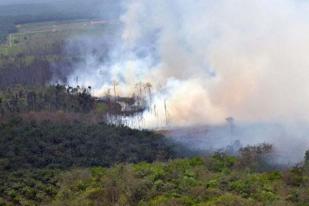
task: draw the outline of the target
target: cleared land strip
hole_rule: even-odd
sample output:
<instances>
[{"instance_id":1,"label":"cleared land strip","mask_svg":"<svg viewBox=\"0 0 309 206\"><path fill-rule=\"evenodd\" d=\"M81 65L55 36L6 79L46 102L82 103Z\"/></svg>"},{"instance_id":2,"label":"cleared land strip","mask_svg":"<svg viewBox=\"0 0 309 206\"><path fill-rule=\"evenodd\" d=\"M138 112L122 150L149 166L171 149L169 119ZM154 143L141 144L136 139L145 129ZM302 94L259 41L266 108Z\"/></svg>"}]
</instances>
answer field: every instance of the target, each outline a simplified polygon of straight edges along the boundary
<instances>
[{"instance_id":1,"label":"cleared land strip","mask_svg":"<svg viewBox=\"0 0 309 206\"><path fill-rule=\"evenodd\" d=\"M87 21L83 20L79 22L78 21L66 22L52 22L54 24L50 24L51 22L46 22L46 24L40 23L27 24L21 25L17 25L18 31L19 32L15 33L9 34L7 44L8 47L12 48L14 44L14 40L18 38L18 37L22 37L26 35L33 35L43 33L54 33L58 32L75 31L82 30L101 25L107 24L111 23L104 20L95 20Z\"/></svg>"}]
</instances>

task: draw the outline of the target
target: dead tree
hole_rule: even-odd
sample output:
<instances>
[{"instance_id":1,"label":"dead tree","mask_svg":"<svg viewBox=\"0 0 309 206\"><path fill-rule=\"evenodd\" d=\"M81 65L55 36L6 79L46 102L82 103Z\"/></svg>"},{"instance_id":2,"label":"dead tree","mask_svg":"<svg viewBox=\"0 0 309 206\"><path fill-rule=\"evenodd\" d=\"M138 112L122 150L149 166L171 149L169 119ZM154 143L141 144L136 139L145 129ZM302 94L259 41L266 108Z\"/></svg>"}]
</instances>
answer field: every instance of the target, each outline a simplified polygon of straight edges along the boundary
<instances>
[{"instance_id":1,"label":"dead tree","mask_svg":"<svg viewBox=\"0 0 309 206\"><path fill-rule=\"evenodd\" d=\"M116 87L120 84L116 81L113 81L113 88L115 101L117 101L118 97L117 99L117 91L116 90L117 88Z\"/></svg>"},{"instance_id":2,"label":"dead tree","mask_svg":"<svg viewBox=\"0 0 309 206\"><path fill-rule=\"evenodd\" d=\"M168 110L167 105L167 101L165 98L164 103L165 117L165 123L167 127L168 125Z\"/></svg>"},{"instance_id":3,"label":"dead tree","mask_svg":"<svg viewBox=\"0 0 309 206\"><path fill-rule=\"evenodd\" d=\"M233 135L234 131L235 123L235 119L233 117L230 117L226 118L227 123L228 123L231 135Z\"/></svg>"}]
</instances>

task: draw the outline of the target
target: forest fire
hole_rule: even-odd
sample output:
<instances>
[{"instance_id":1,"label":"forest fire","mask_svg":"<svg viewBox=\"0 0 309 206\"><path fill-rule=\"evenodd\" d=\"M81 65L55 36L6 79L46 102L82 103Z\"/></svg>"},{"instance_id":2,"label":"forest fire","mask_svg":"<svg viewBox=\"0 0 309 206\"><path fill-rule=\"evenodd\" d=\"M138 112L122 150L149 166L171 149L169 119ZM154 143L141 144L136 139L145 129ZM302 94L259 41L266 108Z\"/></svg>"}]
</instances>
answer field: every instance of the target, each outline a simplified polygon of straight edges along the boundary
<instances>
[{"instance_id":1,"label":"forest fire","mask_svg":"<svg viewBox=\"0 0 309 206\"><path fill-rule=\"evenodd\" d=\"M69 83L74 85L74 77L79 76L81 85L93 85L95 96L105 96L107 92L114 96L123 96L134 97L136 102L145 101L140 105L128 104L122 101L118 102L119 108L129 114L135 110L140 111L136 114L117 118L117 122L138 129L186 128L205 124L210 128L227 128L228 132L222 132L229 139L228 144L238 139L242 139L242 145L266 142L280 144L287 143L291 139L297 139L299 144L309 146L309 142L305 138L307 129L309 105L308 89L309 85L305 78L308 74L309 61L306 55L309 29L303 17L308 13L301 7L302 3L293 6L290 1L283 2L261 0L243 4L240 8L233 6L236 1L200 1L193 3L182 1L174 1L170 3L160 0L156 2L150 1L127 1L124 5L124 13L120 19L121 25L115 38L108 41L116 42L111 46L105 61L100 61L91 53L82 66L78 67L69 79ZM150 87L141 86L141 82L149 82ZM145 14L162 14L159 16L155 15L145 18ZM244 133L251 136L243 139ZM296 156L303 155L303 149ZM238 120L236 124L231 117L231 116ZM214 129L216 134L222 129ZM241 132L242 127L246 132Z\"/></svg>"},{"instance_id":2,"label":"forest fire","mask_svg":"<svg viewBox=\"0 0 309 206\"><path fill-rule=\"evenodd\" d=\"M78 0L0 0L0 205L44 205L48 206L73 205L121 206L152 205L206 206L309 205L309 28L309 1L300 0Z\"/></svg>"}]
</instances>

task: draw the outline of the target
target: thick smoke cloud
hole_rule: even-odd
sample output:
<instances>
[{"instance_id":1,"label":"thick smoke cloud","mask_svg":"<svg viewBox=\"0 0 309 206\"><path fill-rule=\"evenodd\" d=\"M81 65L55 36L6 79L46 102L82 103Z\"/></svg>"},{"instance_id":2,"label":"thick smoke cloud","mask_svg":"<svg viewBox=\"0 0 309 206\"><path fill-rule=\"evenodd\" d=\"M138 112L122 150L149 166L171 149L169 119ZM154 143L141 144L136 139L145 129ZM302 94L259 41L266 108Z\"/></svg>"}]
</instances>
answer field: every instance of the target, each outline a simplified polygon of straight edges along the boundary
<instances>
[{"instance_id":1,"label":"thick smoke cloud","mask_svg":"<svg viewBox=\"0 0 309 206\"><path fill-rule=\"evenodd\" d=\"M169 107L170 121L177 125L201 123L217 123L224 120L226 116L233 116L241 121L307 121L309 108L309 83L306 79L309 75L309 60L307 56L309 51L309 32L308 3L294 0L252 0L248 1L238 0L196 0L192 1L180 0L163 1L165 0L147 1L125 1L126 12L121 18L123 25L122 36L117 45L111 53L109 62L89 69L93 76L87 77L87 83L95 84L98 91L104 91L103 87L111 83L105 80L119 80L127 88L140 81L150 81L157 92L164 91ZM97 71L106 79L97 78ZM88 62L96 61L91 57Z\"/></svg>"},{"instance_id":2,"label":"thick smoke cloud","mask_svg":"<svg viewBox=\"0 0 309 206\"><path fill-rule=\"evenodd\" d=\"M185 126L219 124L224 122L226 117L233 116L238 122L253 123L261 122L266 123L279 123L287 126L283 128L296 128L290 125L306 124L309 120L309 60L309 3L301 0L188 0L127 0L124 4L125 12L120 19L122 27L120 37L109 55L109 60L98 65L93 57L89 58L87 69L87 75L82 75L81 81L87 84L95 85L96 94L101 96L110 86L112 81L120 81L119 92L123 94L132 92L135 84L139 82L150 82L153 86L153 99L152 106L156 106L161 118L149 111L144 114L144 126L149 127L156 127L163 123L162 116L166 115L164 105L166 101L168 121L171 126ZM302 145L306 145L304 131L296 127L302 139ZM77 70L73 77L79 74L82 70ZM290 137L284 137L286 144Z\"/></svg>"},{"instance_id":3,"label":"thick smoke cloud","mask_svg":"<svg viewBox=\"0 0 309 206\"><path fill-rule=\"evenodd\" d=\"M129 47L139 46L139 41L158 30L158 40L154 43L160 58L160 63L153 68L149 78L154 79L164 85L171 80L180 81L171 92L170 96L171 112L171 118L178 122L184 120L190 123L198 118L198 122L204 121L210 123L224 120L224 117L233 116L242 121L271 121L308 120L309 102L308 90L309 82L305 80L309 74L309 58L307 58L309 38L309 30L307 14L307 4L290 0L261 0L241 1L243 0L195 1L175 1L134 1L129 4L127 13L123 18L125 25L123 38Z\"/></svg>"}]
</instances>

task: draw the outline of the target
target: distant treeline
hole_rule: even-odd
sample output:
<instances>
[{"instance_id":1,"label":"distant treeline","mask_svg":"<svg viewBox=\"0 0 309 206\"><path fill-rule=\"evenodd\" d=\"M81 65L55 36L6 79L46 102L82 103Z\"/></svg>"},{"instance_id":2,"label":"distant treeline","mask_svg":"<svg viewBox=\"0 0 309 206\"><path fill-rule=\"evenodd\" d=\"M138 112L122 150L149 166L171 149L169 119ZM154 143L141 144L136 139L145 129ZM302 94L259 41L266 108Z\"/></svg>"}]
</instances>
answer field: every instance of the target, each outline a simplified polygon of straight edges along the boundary
<instances>
[{"instance_id":1,"label":"distant treeline","mask_svg":"<svg viewBox=\"0 0 309 206\"><path fill-rule=\"evenodd\" d=\"M10 17L1 17L0 15L0 43L4 43L6 41L7 37L10 33L12 33L16 32L16 28L14 20Z\"/></svg>"},{"instance_id":2,"label":"distant treeline","mask_svg":"<svg viewBox=\"0 0 309 206\"><path fill-rule=\"evenodd\" d=\"M65 112L82 113L88 113L96 109L95 99L91 95L91 88L69 87L58 85L55 86L37 87L28 88L20 87L13 87L5 89L0 90L0 115L16 114L30 112L38 112L43 111L50 112L61 111Z\"/></svg>"},{"instance_id":3,"label":"distant treeline","mask_svg":"<svg viewBox=\"0 0 309 206\"><path fill-rule=\"evenodd\" d=\"M11 86L20 85L45 85L51 82L52 79L54 78L63 82L66 82L66 77L71 70L73 65L74 59L66 59L61 57L61 51L54 59L49 59L48 56L42 56L38 55L32 56L26 56L22 54L18 54L17 56L0 56L0 88L6 88Z\"/></svg>"},{"instance_id":4,"label":"distant treeline","mask_svg":"<svg viewBox=\"0 0 309 206\"><path fill-rule=\"evenodd\" d=\"M132 107L132 111L123 111L120 103L108 95L101 99L91 96L91 87L73 87L56 84L58 85L32 86L24 86L20 85L0 89L0 122L4 122L10 119L12 116L21 118L26 121L36 121L40 122L47 121L51 121L61 123L66 123L81 122L85 124L96 124L102 122L109 122L110 118L114 118L114 120L119 120L123 117L137 114L143 112L143 110L137 107ZM135 98L119 98L118 100L129 105L133 105L135 102Z\"/></svg>"}]
</instances>

